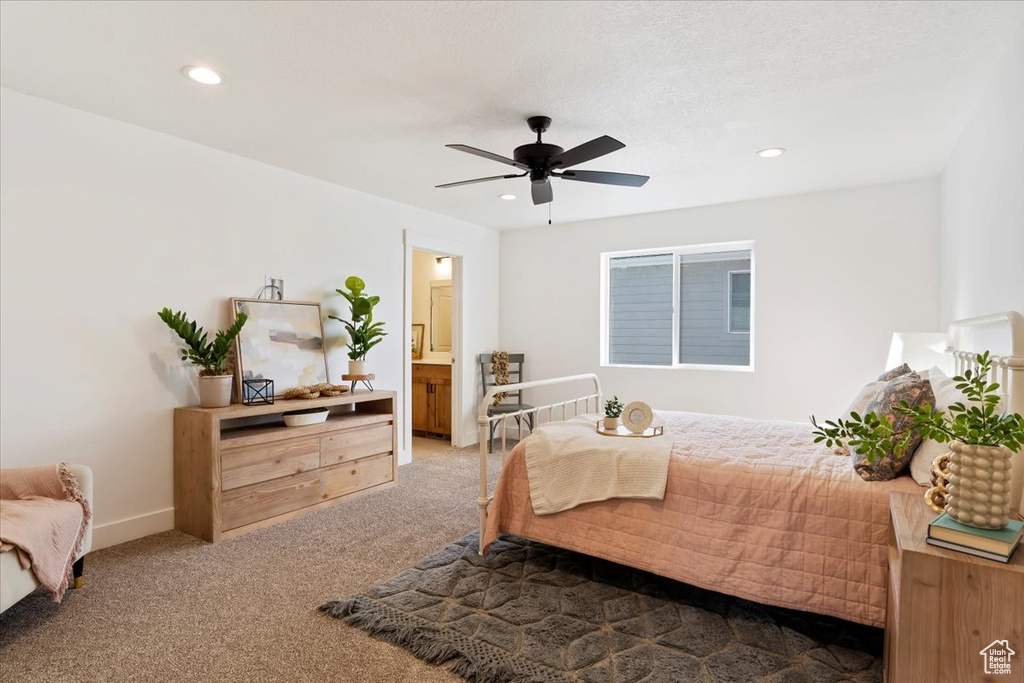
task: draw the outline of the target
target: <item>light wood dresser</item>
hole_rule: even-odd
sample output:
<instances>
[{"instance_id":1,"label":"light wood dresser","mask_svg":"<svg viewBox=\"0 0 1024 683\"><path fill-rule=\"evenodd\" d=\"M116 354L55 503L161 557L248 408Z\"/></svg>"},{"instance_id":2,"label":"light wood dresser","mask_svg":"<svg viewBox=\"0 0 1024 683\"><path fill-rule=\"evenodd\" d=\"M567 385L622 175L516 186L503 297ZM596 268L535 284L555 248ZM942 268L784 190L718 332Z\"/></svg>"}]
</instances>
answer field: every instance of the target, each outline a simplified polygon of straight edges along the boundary
<instances>
[{"instance_id":1,"label":"light wood dresser","mask_svg":"<svg viewBox=\"0 0 1024 683\"><path fill-rule=\"evenodd\" d=\"M450 364L427 363L413 361L412 369L412 428L414 432L446 436L450 436L452 431L452 368Z\"/></svg>"},{"instance_id":2,"label":"light wood dresser","mask_svg":"<svg viewBox=\"0 0 1024 683\"><path fill-rule=\"evenodd\" d=\"M297 401L278 400L272 405L250 406L238 405L209 409L195 407L177 408L174 413L174 492L176 529L213 543L346 501L354 496L391 487L396 481L397 420L395 392L358 392L337 397ZM327 406L331 414L323 424L294 427L285 426L281 416L283 412Z\"/></svg>"},{"instance_id":3,"label":"light wood dresser","mask_svg":"<svg viewBox=\"0 0 1024 683\"><path fill-rule=\"evenodd\" d=\"M926 506L922 495L892 493L890 500L889 566L884 670L886 683L1006 683L1024 680L1024 549L1018 549L1009 565L927 545L927 523L938 516ZM981 651L996 641L1006 640L1017 655L1010 657L1013 672L1009 675L986 674Z\"/></svg>"}]
</instances>

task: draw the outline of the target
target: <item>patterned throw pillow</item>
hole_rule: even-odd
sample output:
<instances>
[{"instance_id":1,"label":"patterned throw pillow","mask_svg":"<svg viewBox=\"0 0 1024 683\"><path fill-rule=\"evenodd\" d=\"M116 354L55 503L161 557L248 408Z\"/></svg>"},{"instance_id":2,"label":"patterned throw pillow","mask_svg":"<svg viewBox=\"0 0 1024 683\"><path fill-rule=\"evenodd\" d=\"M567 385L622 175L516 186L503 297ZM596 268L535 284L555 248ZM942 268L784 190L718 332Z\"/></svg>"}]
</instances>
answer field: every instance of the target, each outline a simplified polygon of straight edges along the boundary
<instances>
[{"instance_id":1,"label":"patterned throw pillow","mask_svg":"<svg viewBox=\"0 0 1024 683\"><path fill-rule=\"evenodd\" d=\"M865 410L866 413L875 413L879 418L887 420L897 432L906 426L912 419L896 412L895 408L902 400L913 406L935 406L935 396L928 378L912 372L897 377L886 384L875 398L871 400ZM869 462L854 449L852 453L853 466L862 479L869 481L887 481L895 478L908 466L914 453L921 441L921 436L913 431L912 436L906 450L899 456L892 452Z\"/></svg>"},{"instance_id":2,"label":"patterned throw pillow","mask_svg":"<svg viewBox=\"0 0 1024 683\"><path fill-rule=\"evenodd\" d=\"M877 381L887 382L904 375L911 373L912 371L908 364L904 363L902 365L887 371L878 377Z\"/></svg>"}]
</instances>

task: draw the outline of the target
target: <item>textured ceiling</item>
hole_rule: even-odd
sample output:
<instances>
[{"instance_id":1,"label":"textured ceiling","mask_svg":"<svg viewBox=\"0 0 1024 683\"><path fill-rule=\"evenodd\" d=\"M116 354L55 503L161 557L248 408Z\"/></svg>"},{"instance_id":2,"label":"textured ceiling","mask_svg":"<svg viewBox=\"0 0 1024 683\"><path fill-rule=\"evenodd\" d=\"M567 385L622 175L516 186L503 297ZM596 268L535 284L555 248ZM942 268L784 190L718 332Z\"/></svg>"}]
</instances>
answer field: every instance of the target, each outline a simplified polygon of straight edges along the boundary
<instances>
[{"instance_id":1,"label":"textured ceiling","mask_svg":"<svg viewBox=\"0 0 1024 683\"><path fill-rule=\"evenodd\" d=\"M523 118L544 113L555 120L545 140L567 148L606 133L623 141L627 148L578 168L649 174L653 180L640 189L555 181L555 222L620 215L932 175L940 172L987 76L1024 19L1024 2L688 2L434 2L324 3L302 2L0 2L0 78L4 86L475 223L499 228L543 225L547 208L532 206L526 178L437 191L433 184L504 173L500 164L443 148L445 143L464 143L506 155L532 138ZM197 86L178 74L183 64L207 64L227 74L218 88ZM753 156L756 149L785 146L790 153L770 161ZM520 198L507 203L496 196L511 191Z\"/></svg>"}]
</instances>

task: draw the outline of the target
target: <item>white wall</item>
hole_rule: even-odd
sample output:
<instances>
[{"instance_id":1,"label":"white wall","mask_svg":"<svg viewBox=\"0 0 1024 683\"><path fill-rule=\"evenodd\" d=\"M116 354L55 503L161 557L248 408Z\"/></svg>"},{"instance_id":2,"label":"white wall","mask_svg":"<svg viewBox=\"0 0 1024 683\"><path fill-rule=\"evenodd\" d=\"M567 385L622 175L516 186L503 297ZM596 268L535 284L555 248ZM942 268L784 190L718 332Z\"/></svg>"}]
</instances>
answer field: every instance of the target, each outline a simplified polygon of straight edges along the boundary
<instances>
[{"instance_id":1,"label":"white wall","mask_svg":"<svg viewBox=\"0 0 1024 683\"><path fill-rule=\"evenodd\" d=\"M941 316L943 322L1007 310L1024 311L1024 33L1018 33L981 96L972 115L955 148L941 177Z\"/></svg>"},{"instance_id":2,"label":"white wall","mask_svg":"<svg viewBox=\"0 0 1024 683\"><path fill-rule=\"evenodd\" d=\"M379 318L388 322L391 335L369 355L380 388L401 388L407 349L403 326L404 228L442 236L465 246L466 318L472 322L465 362L470 369L478 349L495 347L498 336L497 300L498 238L495 232L130 125L10 91L0 90L0 143L3 147L0 189L0 344L0 457L5 468L70 460L91 466L95 473L97 545L104 545L172 527L172 408L197 402L194 373L177 359L175 337L155 315L162 306L185 310L209 327L227 323L227 297L253 295L267 273L284 278L287 298L324 301L325 313L345 304L334 292L351 273L365 278L369 292L380 295ZM339 382L348 358L336 340L341 325L328 320L331 379ZM463 419L473 436L472 400Z\"/></svg>"},{"instance_id":3,"label":"white wall","mask_svg":"<svg viewBox=\"0 0 1024 683\"><path fill-rule=\"evenodd\" d=\"M597 371L606 395L616 394L623 400L644 400L656 408L799 420L811 415L839 415L862 385L881 373L893 331L930 331L938 327L938 185L933 179L552 226L501 233L501 349L526 353L527 380ZM599 288L600 252L734 241L755 240L754 372L599 367Z\"/></svg>"}]
</instances>

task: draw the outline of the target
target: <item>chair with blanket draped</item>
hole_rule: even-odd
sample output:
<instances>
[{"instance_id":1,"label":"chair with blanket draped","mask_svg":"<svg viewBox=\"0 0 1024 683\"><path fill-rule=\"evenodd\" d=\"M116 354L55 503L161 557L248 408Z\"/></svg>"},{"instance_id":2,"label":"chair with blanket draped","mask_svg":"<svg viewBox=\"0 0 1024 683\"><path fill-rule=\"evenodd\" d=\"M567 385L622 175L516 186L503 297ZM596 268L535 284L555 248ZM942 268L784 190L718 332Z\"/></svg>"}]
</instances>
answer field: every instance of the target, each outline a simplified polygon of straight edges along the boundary
<instances>
[{"instance_id":1,"label":"chair with blanket draped","mask_svg":"<svg viewBox=\"0 0 1024 683\"><path fill-rule=\"evenodd\" d=\"M522 382L523 375L524 354L513 354L497 351L491 354L480 354L479 358L484 396L491 387ZM522 391L495 394L495 400L488 408L488 416L507 414L532 409L534 406L522 403ZM488 444L489 453L493 451L493 442L496 429L504 421L495 421L490 424ZM533 431L535 415L531 413L524 416L529 429ZM515 419L518 426L521 419L518 415Z\"/></svg>"}]
</instances>

